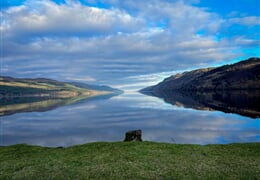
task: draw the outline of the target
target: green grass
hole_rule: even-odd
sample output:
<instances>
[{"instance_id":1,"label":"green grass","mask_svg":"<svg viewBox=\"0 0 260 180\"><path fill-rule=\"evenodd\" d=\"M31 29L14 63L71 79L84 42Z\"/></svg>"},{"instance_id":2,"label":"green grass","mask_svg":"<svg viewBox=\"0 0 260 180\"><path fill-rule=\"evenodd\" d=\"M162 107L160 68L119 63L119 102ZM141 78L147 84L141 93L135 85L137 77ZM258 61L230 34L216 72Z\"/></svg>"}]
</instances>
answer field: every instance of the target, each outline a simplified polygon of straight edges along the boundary
<instances>
[{"instance_id":1,"label":"green grass","mask_svg":"<svg viewBox=\"0 0 260 180\"><path fill-rule=\"evenodd\" d=\"M195 145L182 145L147 142L127 142L101 143L93 143L65 148L51 148L23 145L17 145L0 148L0 179L260 179L260 143L220 145L209 145L205 146Z\"/></svg>"}]
</instances>

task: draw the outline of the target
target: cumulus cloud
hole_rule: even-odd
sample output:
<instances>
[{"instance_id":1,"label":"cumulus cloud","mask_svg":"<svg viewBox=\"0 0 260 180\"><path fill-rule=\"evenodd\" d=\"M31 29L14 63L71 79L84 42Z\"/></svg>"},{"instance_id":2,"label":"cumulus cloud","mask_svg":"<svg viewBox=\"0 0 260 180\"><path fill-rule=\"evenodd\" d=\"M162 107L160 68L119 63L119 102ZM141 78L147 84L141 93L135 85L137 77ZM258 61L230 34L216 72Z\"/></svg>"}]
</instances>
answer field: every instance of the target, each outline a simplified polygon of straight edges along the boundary
<instances>
[{"instance_id":1,"label":"cumulus cloud","mask_svg":"<svg viewBox=\"0 0 260 180\"><path fill-rule=\"evenodd\" d=\"M141 19L131 17L130 15L123 11L118 9L101 9L93 7L83 6L81 3L74 2L59 5L51 1L47 1L35 0L37 1L28 0L24 6L11 8L4 12L4 18L7 22L4 30L8 32L10 35L30 37L47 36L69 36L67 35L76 36L91 36L103 34L108 34L123 31L129 32L142 26L142 22Z\"/></svg>"}]
</instances>

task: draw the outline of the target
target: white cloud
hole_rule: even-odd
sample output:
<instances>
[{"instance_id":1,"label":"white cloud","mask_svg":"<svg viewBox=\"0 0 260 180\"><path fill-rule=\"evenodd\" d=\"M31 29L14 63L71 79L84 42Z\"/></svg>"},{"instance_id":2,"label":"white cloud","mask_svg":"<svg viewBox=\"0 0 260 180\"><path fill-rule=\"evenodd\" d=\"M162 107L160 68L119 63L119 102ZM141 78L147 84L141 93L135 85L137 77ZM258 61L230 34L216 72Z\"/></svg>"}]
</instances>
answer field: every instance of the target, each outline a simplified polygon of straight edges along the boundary
<instances>
[{"instance_id":1,"label":"white cloud","mask_svg":"<svg viewBox=\"0 0 260 180\"><path fill-rule=\"evenodd\" d=\"M119 85L115 86L115 87L123 90L127 92L128 91L137 91L148 86L151 86L157 83L158 83L163 80L163 79L172 75L181 72L179 71L170 71L168 72L164 72L148 74L137 75L128 77L127 77L123 80L127 83L123 83Z\"/></svg>"},{"instance_id":2,"label":"white cloud","mask_svg":"<svg viewBox=\"0 0 260 180\"><path fill-rule=\"evenodd\" d=\"M249 39L245 37L241 36L236 37L234 39L234 43L238 45L246 47L249 46L255 47L260 46L260 40Z\"/></svg>"},{"instance_id":3,"label":"white cloud","mask_svg":"<svg viewBox=\"0 0 260 180\"><path fill-rule=\"evenodd\" d=\"M235 38L217 37L228 21L216 14L191 5L183 1L163 1L153 0L148 3L144 1L136 3L136 1L107 1L112 4L109 9L85 6L77 1L68 1L64 4L57 4L48 0L27 0L24 5L10 8L1 12L2 19L1 24L3 61L8 68L8 75L21 75L32 77L36 74L44 76L64 79L68 77L80 80L93 81L113 84L122 83L130 77L146 74L152 74L187 69L219 63L239 57L241 46L255 45L256 41L247 37ZM240 23L248 19L232 19L233 23ZM251 25L257 19L249 18Z\"/></svg>"},{"instance_id":4,"label":"white cloud","mask_svg":"<svg viewBox=\"0 0 260 180\"><path fill-rule=\"evenodd\" d=\"M75 77L66 77L65 79L70 81L81 82L89 83L90 82L94 82L97 80L95 78L89 77L73 78Z\"/></svg>"},{"instance_id":5,"label":"white cloud","mask_svg":"<svg viewBox=\"0 0 260 180\"><path fill-rule=\"evenodd\" d=\"M7 10L4 14L4 19L9 23L3 26L6 33L9 31L10 35L29 36L35 37L42 36L65 36L69 35L80 36L89 36L112 33L120 31L130 32L137 28L141 27L143 25L142 19L134 18L122 10L116 9L108 10L110 9L102 9L91 7L84 6L76 2L72 2L65 4L58 5L53 2L49 1L43 1L39 0L35 1L29 0L31 1L27 1L26 5L19 7L13 7Z\"/></svg>"},{"instance_id":6,"label":"white cloud","mask_svg":"<svg viewBox=\"0 0 260 180\"><path fill-rule=\"evenodd\" d=\"M251 26L260 25L260 17L256 16L249 16L245 17L233 18L229 19L229 22L233 24L238 24L247 26Z\"/></svg>"}]
</instances>

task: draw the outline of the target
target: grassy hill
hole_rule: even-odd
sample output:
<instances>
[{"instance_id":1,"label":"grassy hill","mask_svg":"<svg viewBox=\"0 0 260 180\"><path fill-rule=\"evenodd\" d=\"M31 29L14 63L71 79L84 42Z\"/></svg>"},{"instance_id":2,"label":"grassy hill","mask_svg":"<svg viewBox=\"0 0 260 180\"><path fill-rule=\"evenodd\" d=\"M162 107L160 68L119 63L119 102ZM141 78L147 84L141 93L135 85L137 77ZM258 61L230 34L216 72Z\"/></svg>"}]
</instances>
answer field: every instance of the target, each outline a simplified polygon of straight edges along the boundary
<instances>
[{"instance_id":1,"label":"grassy hill","mask_svg":"<svg viewBox=\"0 0 260 180\"><path fill-rule=\"evenodd\" d=\"M249 59L233 64L229 65L225 65L220 67L199 69L178 74L172 76L165 79L158 84L154 86L148 87L140 91L170 91L174 90L187 91L206 91L204 90L210 91L215 90L213 91L220 90L245 90L260 89L260 58L249 58Z\"/></svg>"},{"instance_id":2,"label":"grassy hill","mask_svg":"<svg viewBox=\"0 0 260 180\"><path fill-rule=\"evenodd\" d=\"M100 91L87 88L80 87L70 83L66 83L53 80L49 79L40 78L34 79L26 79L7 77L0 77L0 98L7 97L37 97L68 98L78 96L93 96L101 94L105 94L109 92L107 91Z\"/></svg>"},{"instance_id":3,"label":"grassy hill","mask_svg":"<svg viewBox=\"0 0 260 180\"><path fill-rule=\"evenodd\" d=\"M107 143L102 142L98 143L93 143L65 148L52 148L23 145L17 145L5 147L0 147L0 179L259 179L260 175L260 143L237 144L221 145L208 145L204 146L196 145L183 145L159 143L147 142L119 142Z\"/></svg>"}]
</instances>

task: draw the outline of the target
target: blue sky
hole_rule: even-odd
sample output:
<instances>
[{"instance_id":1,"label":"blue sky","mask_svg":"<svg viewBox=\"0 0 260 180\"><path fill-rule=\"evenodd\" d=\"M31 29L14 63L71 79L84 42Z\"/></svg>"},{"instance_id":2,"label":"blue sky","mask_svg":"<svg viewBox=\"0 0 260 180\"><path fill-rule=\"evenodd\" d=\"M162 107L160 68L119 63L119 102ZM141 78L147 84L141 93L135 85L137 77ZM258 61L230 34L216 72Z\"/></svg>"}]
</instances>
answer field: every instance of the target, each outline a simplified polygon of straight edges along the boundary
<instances>
[{"instance_id":1,"label":"blue sky","mask_svg":"<svg viewBox=\"0 0 260 180\"><path fill-rule=\"evenodd\" d=\"M260 20L259 16L260 0L230 0L226 1L204 0L153 0L147 1L127 0L123 1L115 0L59 0L55 1L47 0L1 0L1 25L0 29L1 37L1 75L19 77L42 77L51 78L63 81L78 81L95 84L107 84L127 90L136 89L153 84L174 73L197 68L220 65L234 62L254 56L259 56Z\"/></svg>"}]
</instances>

